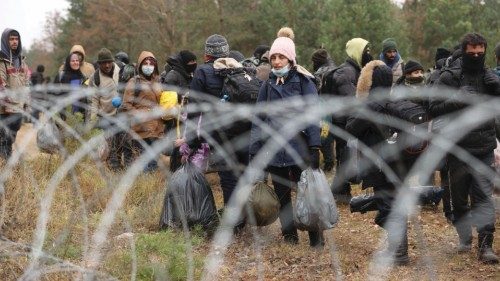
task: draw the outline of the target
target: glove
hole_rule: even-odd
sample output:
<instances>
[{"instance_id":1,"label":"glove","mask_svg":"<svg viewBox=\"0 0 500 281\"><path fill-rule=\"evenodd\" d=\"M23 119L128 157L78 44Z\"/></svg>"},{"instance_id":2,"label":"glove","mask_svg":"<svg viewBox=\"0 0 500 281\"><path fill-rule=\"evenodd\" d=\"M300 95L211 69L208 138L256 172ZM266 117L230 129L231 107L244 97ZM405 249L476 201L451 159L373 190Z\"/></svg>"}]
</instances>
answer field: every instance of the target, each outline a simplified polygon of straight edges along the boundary
<instances>
[{"instance_id":1,"label":"glove","mask_svg":"<svg viewBox=\"0 0 500 281\"><path fill-rule=\"evenodd\" d=\"M311 168L315 170L319 169L320 162L319 149L317 148L311 148L309 149L310 155L310 164Z\"/></svg>"},{"instance_id":2,"label":"glove","mask_svg":"<svg viewBox=\"0 0 500 281\"><path fill-rule=\"evenodd\" d=\"M486 71L484 76L483 78L484 84L488 86L489 87L500 87L500 80L496 74L495 74L491 71Z\"/></svg>"}]
</instances>

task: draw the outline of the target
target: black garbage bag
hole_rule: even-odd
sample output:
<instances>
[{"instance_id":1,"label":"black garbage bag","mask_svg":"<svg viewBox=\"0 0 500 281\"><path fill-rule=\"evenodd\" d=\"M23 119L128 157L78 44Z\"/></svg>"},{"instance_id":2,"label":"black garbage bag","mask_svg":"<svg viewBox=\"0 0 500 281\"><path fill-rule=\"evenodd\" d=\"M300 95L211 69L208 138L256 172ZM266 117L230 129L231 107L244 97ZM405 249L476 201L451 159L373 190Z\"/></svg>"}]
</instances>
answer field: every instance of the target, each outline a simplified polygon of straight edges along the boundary
<instances>
[{"instance_id":1,"label":"black garbage bag","mask_svg":"<svg viewBox=\"0 0 500 281\"><path fill-rule=\"evenodd\" d=\"M264 182L257 182L253 187L250 195L248 200L248 204L249 208L253 211L253 216L254 220L251 218L247 220L249 224L254 224L257 226L264 226L272 224L278 217L280 209L280 203L276 194L274 190Z\"/></svg>"},{"instance_id":2,"label":"black garbage bag","mask_svg":"<svg viewBox=\"0 0 500 281\"><path fill-rule=\"evenodd\" d=\"M430 186L421 186L419 187L415 187L416 191L417 189L419 193L419 204L424 205L438 205L442 198L444 191L445 190L440 187Z\"/></svg>"},{"instance_id":3,"label":"black garbage bag","mask_svg":"<svg viewBox=\"0 0 500 281\"><path fill-rule=\"evenodd\" d=\"M337 207L325 175L322 170L313 170L309 168L302 172L300 179L298 183L296 203L293 214L294 214L294 222L298 229L310 231L319 231L333 228L338 220L338 214Z\"/></svg>"},{"instance_id":4,"label":"black garbage bag","mask_svg":"<svg viewBox=\"0 0 500 281\"><path fill-rule=\"evenodd\" d=\"M358 212L363 213L361 214L371 211L376 211L377 209L376 201L374 195L370 194L364 194L366 195L361 195L352 197L350 201L350 209L351 213Z\"/></svg>"},{"instance_id":5,"label":"black garbage bag","mask_svg":"<svg viewBox=\"0 0 500 281\"><path fill-rule=\"evenodd\" d=\"M438 205L442 197L444 191L441 187L429 186L420 186L418 187L411 187L411 191L419 195L418 205ZM351 213L357 212L364 213L371 211L377 211L376 200L375 195L371 194L366 194L353 197L350 201L350 209Z\"/></svg>"},{"instance_id":6,"label":"black garbage bag","mask_svg":"<svg viewBox=\"0 0 500 281\"><path fill-rule=\"evenodd\" d=\"M161 213L160 224L160 229L171 228L182 228L182 222L184 217L189 228L199 225L208 233L212 233L217 226L219 221L215 203L212 191L202 171L191 163L188 162L182 166L173 174L168 182L167 190L165 196L163 208Z\"/></svg>"},{"instance_id":7,"label":"black garbage bag","mask_svg":"<svg viewBox=\"0 0 500 281\"><path fill-rule=\"evenodd\" d=\"M62 146L63 140L61 132L52 119L50 119L37 131L36 142L37 140L37 145L40 151L51 154L59 152Z\"/></svg>"}]
</instances>

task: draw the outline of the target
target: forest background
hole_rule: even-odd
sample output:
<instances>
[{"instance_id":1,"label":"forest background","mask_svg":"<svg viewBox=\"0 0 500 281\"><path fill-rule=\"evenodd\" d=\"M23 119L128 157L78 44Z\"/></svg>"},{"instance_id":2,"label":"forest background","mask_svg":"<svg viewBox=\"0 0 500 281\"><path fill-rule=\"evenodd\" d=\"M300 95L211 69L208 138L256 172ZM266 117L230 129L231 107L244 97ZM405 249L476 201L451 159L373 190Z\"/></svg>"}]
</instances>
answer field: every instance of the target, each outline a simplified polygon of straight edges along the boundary
<instances>
[{"instance_id":1,"label":"forest background","mask_svg":"<svg viewBox=\"0 0 500 281\"><path fill-rule=\"evenodd\" d=\"M500 0L410 0L402 1L380 0L281 0L69 0L70 5L67 13L63 16L59 13L53 13L47 16L44 36L33 43L27 54L30 65L45 64L47 75L55 75L59 66L67 55L72 45L79 44L84 46L87 56L86 60L92 62L96 59L98 50L105 46L113 52L126 51L134 63L141 50L152 50L162 67L168 56L183 49L191 50L202 58L205 38L215 33L223 35L228 39L231 49L238 50L249 58L258 44L271 45L280 26L290 26L294 29L299 63L310 68L310 58L315 49L322 47L327 49L336 63L340 65L345 59L345 43L353 37L362 37L371 42L372 54L378 58L384 38L395 38L403 60L416 59L427 67L433 67L436 48L441 47L452 49L466 32L478 32L484 35L489 43L487 57L487 64L494 67L493 48L500 40Z\"/></svg>"}]
</instances>

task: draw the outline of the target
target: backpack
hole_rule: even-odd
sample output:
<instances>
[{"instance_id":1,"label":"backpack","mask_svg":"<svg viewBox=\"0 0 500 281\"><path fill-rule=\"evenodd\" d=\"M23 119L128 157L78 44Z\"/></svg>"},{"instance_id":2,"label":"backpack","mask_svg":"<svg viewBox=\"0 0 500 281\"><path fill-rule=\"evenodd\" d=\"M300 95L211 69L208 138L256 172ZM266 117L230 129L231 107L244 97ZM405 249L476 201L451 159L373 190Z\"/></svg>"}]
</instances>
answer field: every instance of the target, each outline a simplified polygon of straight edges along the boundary
<instances>
[{"instance_id":1,"label":"backpack","mask_svg":"<svg viewBox=\"0 0 500 281\"><path fill-rule=\"evenodd\" d=\"M248 73L242 68L229 68L220 71L218 74L224 77L223 87L221 93L221 100L230 102L235 103L254 104L256 102L260 88L260 82L253 73Z\"/></svg>"},{"instance_id":2,"label":"backpack","mask_svg":"<svg viewBox=\"0 0 500 281\"><path fill-rule=\"evenodd\" d=\"M333 65L327 65L329 66L320 67L314 74L316 82L316 87L318 91L318 94L331 92L331 86L333 82L333 74L338 68L337 66Z\"/></svg>"}]
</instances>

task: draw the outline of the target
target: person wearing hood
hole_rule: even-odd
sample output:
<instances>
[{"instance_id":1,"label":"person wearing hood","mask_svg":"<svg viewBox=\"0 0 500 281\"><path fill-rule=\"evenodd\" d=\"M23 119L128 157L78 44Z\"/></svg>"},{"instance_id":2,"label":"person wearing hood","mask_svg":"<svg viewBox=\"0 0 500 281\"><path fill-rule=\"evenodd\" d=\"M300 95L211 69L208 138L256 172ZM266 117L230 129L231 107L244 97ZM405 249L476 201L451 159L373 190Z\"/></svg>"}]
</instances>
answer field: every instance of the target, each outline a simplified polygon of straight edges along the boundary
<instances>
[{"instance_id":1,"label":"person wearing hood","mask_svg":"<svg viewBox=\"0 0 500 281\"><path fill-rule=\"evenodd\" d=\"M370 53L370 44L367 40L360 38L353 38L346 43L346 52L348 57L344 63L340 65L338 69L333 74L331 90L331 94L338 97L354 97L356 94L356 87L361 70L365 65L373 59ZM334 134L335 147L336 153L336 173L332 185L332 192L337 201L341 203L349 203L351 196L351 191L350 182L357 182L357 175L355 171L347 171L350 166L350 161L354 161L354 159L349 159L349 155L354 155L355 151L349 151L354 148L347 147L347 140L339 136ZM332 124L341 130L345 130L346 120L346 112L338 114L333 114L332 120Z\"/></svg>"},{"instance_id":2,"label":"person wearing hood","mask_svg":"<svg viewBox=\"0 0 500 281\"><path fill-rule=\"evenodd\" d=\"M161 83L167 88L173 86L178 94L178 101L184 107L187 103L187 97L183 94L188 91L193 74L197 67L197 58L195 54L188 50L183 50L178 53L169 57L164 67L165 70L161 73L160 78ZM170 156L170 171L175 172L181 165L181 155L179 150L179 146L183 141L182 136L175 136L175 143L179 145L175 145ZM165 120L165 134L168 138L174 133L180 132L180 130L174 130L175 126L180 126L180 120L175 118L170 120Z\"/></svg>"},{"instance_id":3,"label":"person wearing hood","mask_svg":"<svg viewBox=\"0 0 500 281\"><path fill-rule=\"evenodd\" d=\"M54 84L58 85L68 84L72 89L79 90L82 84L86 81L88 77L83 74L81 70L81 64L80 55L77 53L71 53L66 59L63 69L58 73L54 79ZM87 98L83 97L76 102L72 106L72 113L80 112L83 116L83 120L87 120ZM66 119L66 110L64 107L59 113L62 120L65 121ZM69 93L61 90L60 91L52 94L54 96L64 96Z\"/></svg>"},{"instance_id":4,"label":"person wearing hood","mask_svg":"<svg viewBox=\"0 0 500 281\"><path fill-rule=\"evenodd\" d=\"M485 263L498 263L499 260L492 249L495 229L495 205L493 199L493 185L491 177L483 170L494 165L494 150L497 146L494 118L491 118L469 130L456 144L467 152L478 161L484 164L484 168L473 167L467 162L450 153L447 157L449 172L453 213L453 222L459 237L458 252L470 252L472 247L472 226L476 227L478 234L478 259ZM485 66L487 42L483 36L477 33L467 33L461 41L461 58L457 58L455 62L440 75L437 85L460 91L462 95L473 100L483 97L500 97L500 78L490 69ZM442 116L467 110L472 105L455 99L436 99L431 100L430 107L430 113L434 116Z\"/></svg>"},{"instance_id":5,"label":"person wearing hood","mask_svg":"<svg viewBox=\"0 0 500 281\"><path fill-rule=\"evenodd\" d=\"M194 72L197 67L197 58L195 54L190 51L186 50L181 50L178 54L171 56L168 58L164 68L165 68L161 75L161 83L186 89L189 88L190 83L193 77Z\"/></svg>"},{"instance_id":6,"label":"person wearing hood","mask_svg":"<svg viewBox=\"0 0 500 281\"><path fill-rule=\"evenodd\" d=\"M274 189L280 201L280 210L279 217L283 237L286 243L298 244L298 233L293 218L293 209L291 201L291 190L299 178L308 161L312 169L319 169L319 150L321 146L319 125L311 124L305 128L304 133L298 132L296 136L288 141L287 145L295 154L284 148L275 153L271 160L267 165L266 171L270 173ZM256 104L263 104L267 102L282 102L285 107L287 100L302 97L313 100L318 100L318 95L313 75L296 63L296 56L295 45L292 39L288 36L275 39L269 51L271 60L272 70L268 80L261 86ZM250 147L250 160L255 156L267 141L275 142L261 127L260 123L254 123L251 130ZM280 133L283 129L284 116L269 115L260 121L266 124L274 131ZM309 242L311 247L323 248L324 244L323 234L319 231L309 231ZM292 156L299 155L301 159ZM298 112L296 116L304 113Z\"/></svg>"},{"instance_id":7,"label":"person wearing hood","mask_svg":"<svg viewBox=\"0 0 500 281\"><path fill-rule=\"evenodd\" d=\"M94 65L86 61L85 60L86 57L84 48L80 45L73 45L69 52L70 54L77 53L79 57L80 61L81 72L86 76L84 77L89 77L95 72L95 68ZM60 66L59 71L63 70L64 66L64 64Z\"/></svg>"},{"instance_id":8,"label":"person wearing hood","mask_svg":"<svg viewBox=\"0 0 500 281\"><path fill-rule=\"evenodd\" d=\"M127 83L123 99L123 111L129 115L132 121L132 129L138 136L141 140L137 140L134 136L132 140L132 146L141 154L145 152L146 148L141 142L142 141L149 147L156 141L164 135L164 123L160 116L150 116L159 106L160 97L162 92L162 87L159 81L159 73L157 61L153 53L146 51L142 51L138 59L138 74ZM144 172L151 172L157 170L158 166L156 159L152 159L144 168Z\"/></svg>"},{"instance_id":9,"label":"person wearing hood","mask_svg":"<svg viewBox=\"0 0 500 281\"><path fill-rule=\"evenodd\" d=\"M30 81L30 72L28 66L25 61L25 57L22 54L22 42L19 32L13 29L7 28L2 33L1 41L0 62L0 93L8 96L2 97L0 101L0 121L3 125L0 129L0 156L6 160L11 156L12 150L12 146L16 139L17 133L21 126L23 115L25 108L29 103L29 96L28 89ZM10 91L7 93L3 92L6 90Z\"/></svg>"},{"instance_id":10,"label":"person wearing hood","mask_svg":"<svg viewBox=\"0 0 500 281\"><path fill-rule=\"evenodd\" d=\"M359 163L363 180L362 189L372 187L375 194L378 212L375 219L375 223L383 228L387 231L388 248L380 253L380 258L386 258L390 256L396 265L404 265L408 263L407 218L406 214L391 214L391 210L394 203L393 201L396 194L396 189L394 183L390 181L382 170L379 162L376 163L366 157L361 157ZM387 113L387 100L383 100L383 97L389 99L393 76L392 71L383 61L375 60L367 64L362 70L357 85L356 98L366 104L366 109L379 114L385 118L389 119L390 117ZM383 149L385 146L386 140L390 135L390 128L385 124L378 123L366 117L366 114L362 114L351 116L347 119L346 130L371 149L378 155L383 155ZM392 219L389 222L390 214Z\"/></svg>"},{"instance_id":11,"label":"person wearing hood","mask_svg":"<svg viewBox=\"0 0 500 281\"><path fill-rule=\"evenodd\" d=\"M393 85L403 74L403 60L400 55L398 51L396 42L394 38L388 38L382 41L382 47L383 49L379 57L381 61L382 61L388 66L392 69L393 75Z\"/></svg>"}]
</instances>

